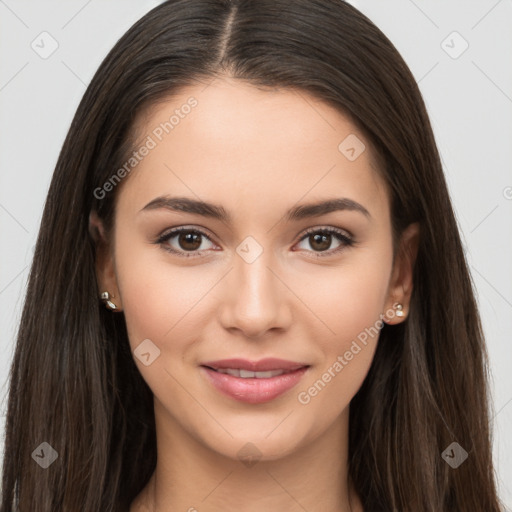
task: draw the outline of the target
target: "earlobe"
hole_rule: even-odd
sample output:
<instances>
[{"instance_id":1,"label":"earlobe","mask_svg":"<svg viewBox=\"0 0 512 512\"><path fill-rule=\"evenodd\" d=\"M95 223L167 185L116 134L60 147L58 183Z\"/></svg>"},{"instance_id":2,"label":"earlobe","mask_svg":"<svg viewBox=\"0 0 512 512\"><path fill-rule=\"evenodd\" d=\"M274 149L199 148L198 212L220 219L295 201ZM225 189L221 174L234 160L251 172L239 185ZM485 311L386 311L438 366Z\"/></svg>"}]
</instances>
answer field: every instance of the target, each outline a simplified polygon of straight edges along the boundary
<instances>
[{"instance_id":1,"label":"earlobe","mask_svg":"<svg viewBox=\"0 0 512 512\"><path fill-rule=\"evenodd\" d=\"M107 238L103 223L95 211L91 211L89 217L89 233L94 242L95 248L95 266L97 283L99 291L99 298L109 310L118 312L122 310L120 295L118 290L113 258L110 248L110 242ZM111 300L115 297L115 303Z\"/></svg>"},{"instance_id":2,"label":"earlobe","mask_svg":"<svg viewBox=\"0 0 512 512\"><path fill-rule=\"evenodd\" d=\"M100 294L101 301L102 300L107 308L113 311L118 311L117 305L111 301L116 297L110 295L109 291L105 291Z\"/></svg>"},{"instance_id":3,"label":"earlobe","mask_svg":"<svg viewBox=\"0 0 512 512\"><path fill-rule=\"evenodd\" d=\"M419 223L412 223L404 231L402 235L389 286L386 307L385 321L389 324L395 324L400 323L406 319L408 315L410 300L412 292L414 268L418 251L420 232Z\"/></svg>"}]
</instances>

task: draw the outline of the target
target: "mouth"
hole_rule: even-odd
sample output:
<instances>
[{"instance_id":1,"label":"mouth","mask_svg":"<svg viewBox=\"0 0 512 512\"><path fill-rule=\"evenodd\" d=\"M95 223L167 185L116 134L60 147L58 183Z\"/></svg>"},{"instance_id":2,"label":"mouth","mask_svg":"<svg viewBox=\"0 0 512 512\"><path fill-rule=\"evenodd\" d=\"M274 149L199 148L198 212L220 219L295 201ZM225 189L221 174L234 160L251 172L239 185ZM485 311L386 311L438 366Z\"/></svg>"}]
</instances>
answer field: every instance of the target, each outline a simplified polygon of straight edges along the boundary
<instances>
[{"instance_id":1,"label":"mouth","mask_svg":"<svg viewBox=\"0 0 512 512\"><path fill-rule=\"evenodd\" d=\"M272 358L256 362L239 359L224 360L205 363L200 366L201 373L205 376L207 381L219 392L235 400L252 404L264 403L276 398L292 388L299 382L310 366L306 364Z\"/></svg>"},{"instance_id":2,"label":"mouth","mask_svg":"<svg viewBox=\"0 0 512 512\"><path fill-rule=\"evenodd\" d=\"M230 375L235 377L244 378L250 378L265 379L281 375L292 372L294 370L283 370L283 369L264 371L253 371L235 368L219 368L217 369L205 366L208 368L219 373Z\"/></svg>"}]
</instances>

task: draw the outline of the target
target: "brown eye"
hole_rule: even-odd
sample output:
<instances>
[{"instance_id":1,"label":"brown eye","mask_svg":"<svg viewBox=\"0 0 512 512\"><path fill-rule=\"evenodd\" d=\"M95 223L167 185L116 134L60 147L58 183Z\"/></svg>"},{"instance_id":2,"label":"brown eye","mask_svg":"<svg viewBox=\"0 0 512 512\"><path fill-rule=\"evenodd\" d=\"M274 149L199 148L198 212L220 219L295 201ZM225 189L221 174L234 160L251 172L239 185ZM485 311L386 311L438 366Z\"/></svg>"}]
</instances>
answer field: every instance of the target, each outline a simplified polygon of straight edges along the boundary
<instances>
[{"instance_id":1,"label":"brown eye","mask_svg":"<svg viewBox=\"0 0 512 512\"><path fill-rule=\"evenodd\" d=\"M201 248L202 244L206 240L213 244L207 234L199 230L185 227L178 227L160 236L156 242L162 246L167 251L179 256L190 257L201 256L203 251L208 250L205 247ZM355 243L352 237L341 230L329 227L321 229L311 229L303 236L300 242L307 241L311 249L307 249L307 252L312 252L317 257L329 256L334 254ZM338 246L330 250L333 240L338 242Z\"/></svg>"},{"instance_id":2,"label":"brown eye","mask_svg":"<svg viewBox=\"0 0 512 512\"><path fill-rule=\"evenodd\" d=\"M199 249L201 242L201 234L194 232L189 232L187 233L179 233L177 239L179 246L185 250L189 251L193 251Z\"/></svg>"},{"instance_id":3,"label":"brown eye","mask_svg":"<svg viewBox=\"0 0 512 512\"><path fill-rule=\"evenodd\" d=\"M211 242L208 236L200 230L183 227L179 227L168 232L160 237L156 242L161 245L166 250L179 256L190 257L200 256L202 251L208 249L208 247L201 247L205 239Z\"/></svg>"},{"instance_id":4,"label":"brown eye","mask_svg":"<svg viewBox=\"0 0 512 512\"><path fill-rule=\"evenodd\" d=\"M334 228L313 229L309 230L302 238L299 242L307 241L312 250L308 250L308 252L314 252L316 257L320 257L332 255L355 243L353 239L342 231ZM333 249L330 249L333 239L337 241L339 245Z\"/></svg>"},{"instance_id":5,"label":"brown eye","mask_svg":"<svg viewBox=\"0 0 512 512\"><path fill-rule=\"evenodd\" d=\"M310 243L312 248L319 251L323 251L328 250L331 244L332 240L332 234L314 234L309 236Z\"/></svg>"}]
</instances>

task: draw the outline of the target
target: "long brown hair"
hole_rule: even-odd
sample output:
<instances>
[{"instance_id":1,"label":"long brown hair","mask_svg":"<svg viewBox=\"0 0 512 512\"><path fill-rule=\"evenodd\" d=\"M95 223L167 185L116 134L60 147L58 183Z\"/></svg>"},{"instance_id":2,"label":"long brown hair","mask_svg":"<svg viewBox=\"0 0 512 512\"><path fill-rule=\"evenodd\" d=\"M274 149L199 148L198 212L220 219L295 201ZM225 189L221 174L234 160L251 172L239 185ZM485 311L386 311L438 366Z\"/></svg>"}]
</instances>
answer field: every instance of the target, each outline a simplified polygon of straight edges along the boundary
<instances>
[{"instance_id":1,"label":"long brown hair","mask_svg":"<svg viewBox=\"0 0 512 512\"><path fill-rule=\"evenodd\" d=\"M110 314L100 303L95 271L95 247L88 230L89 214L93 209L111 230L117 189L101 198L95 192L122 166L134 145L134 120L147 107L198 80L227 75L263 88L288 88L309 93L347 114L365 133L381 163L378 170L389 185L394 243L407 225L419 221L421 236L417 255L409 317L403 324L382 327L376 355L366 379L350 405L349 471L366 511L455 512L500 511L492 462L487 356L470 276L429 119L416 82L394 46L374 24L352 6L339 0L169 0L150 11L130 28L103 61L84 94L58 158L43 213L11 369L0 512L72 512L125 511L152 475L157 460L152 393L136 368L130 349L123 314ZM443 451L455 441L470 455L456 470L442 458ZM59 454L46 470L36 463L32 453L45 441Z\"/></svg>"}]
</instances>

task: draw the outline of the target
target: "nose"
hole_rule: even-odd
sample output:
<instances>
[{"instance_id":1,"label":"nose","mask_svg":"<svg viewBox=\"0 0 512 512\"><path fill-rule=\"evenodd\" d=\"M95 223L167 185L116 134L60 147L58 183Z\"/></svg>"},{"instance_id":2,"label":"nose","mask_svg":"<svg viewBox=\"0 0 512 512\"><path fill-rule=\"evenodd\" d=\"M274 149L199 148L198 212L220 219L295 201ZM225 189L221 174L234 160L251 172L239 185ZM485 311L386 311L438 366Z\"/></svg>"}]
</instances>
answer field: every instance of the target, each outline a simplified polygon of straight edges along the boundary
<instances>
[{"instance_id":1,"label":"nose","mask_svg":"<svg viewBox=\"0 0 512 512\"><path fill-rule=\"evenodd\" d=\"M220 309L220 319L224 328L233 332L237 331L247 338L254 339L262 339L270 330L285 330L290 326L292 319L291 301L293 296L286 284L269 251L264 251L257 259L249 263L237 254L234 258L234 267L226 277Z\"/></svg>"}]
</instances>

